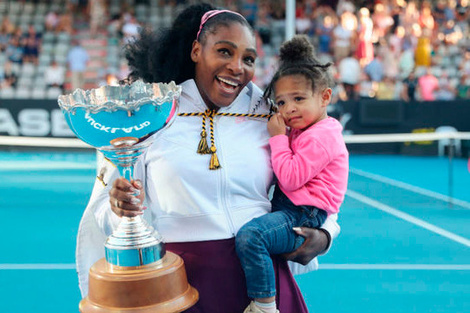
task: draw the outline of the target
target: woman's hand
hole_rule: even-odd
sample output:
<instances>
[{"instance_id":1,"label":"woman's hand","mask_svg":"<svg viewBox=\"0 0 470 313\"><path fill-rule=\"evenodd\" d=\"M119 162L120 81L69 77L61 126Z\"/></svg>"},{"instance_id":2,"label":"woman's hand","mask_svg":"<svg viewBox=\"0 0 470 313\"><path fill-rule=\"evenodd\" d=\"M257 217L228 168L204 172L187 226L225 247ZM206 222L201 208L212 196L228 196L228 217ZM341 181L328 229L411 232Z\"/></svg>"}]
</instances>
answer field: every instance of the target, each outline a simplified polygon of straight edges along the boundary
<instances>
[{"instance_id":1,"label":"woman's hand","mask_svg":"<svg viewBox=\"0 0 470 313\"><path fill-rule=\"evenodd\" d=\"M285 135L286 133L286 125L284 120L280 113L275 113L277 114L272 115L267 124L268 131L271 137L278 135Z\"/></svg>"},{"instance_id":2,"label":"woman's hand","mask_svg":"<svg viewBox=\"0 0 470 313\"><path fill-rule=\"evenodd\" d=\"M114 181L113 186L109 193L110 199L111 208L114 213L120 217L125 216L129 217L133 217L138 215L142 215L144 210L143 203L145 195L142 184L139 180L134 180L131 182L124 178L120 177Z\"/></svg>"},{"instance_id":3,"label":"woman's hand","mask_svg":"<svg viewBox=\"0 0 470 313\"><path fill-rule=\"evenodd\" d=\"M283 254L281 255L284 259L296 262L304 265L308 264L311 260L327 249L331 240L330 236L325 230L321 229L302 227L297 227L293 229L297 234L305 238L304 243L296 250L290 253Z\"/></svg>"}]
</instances>

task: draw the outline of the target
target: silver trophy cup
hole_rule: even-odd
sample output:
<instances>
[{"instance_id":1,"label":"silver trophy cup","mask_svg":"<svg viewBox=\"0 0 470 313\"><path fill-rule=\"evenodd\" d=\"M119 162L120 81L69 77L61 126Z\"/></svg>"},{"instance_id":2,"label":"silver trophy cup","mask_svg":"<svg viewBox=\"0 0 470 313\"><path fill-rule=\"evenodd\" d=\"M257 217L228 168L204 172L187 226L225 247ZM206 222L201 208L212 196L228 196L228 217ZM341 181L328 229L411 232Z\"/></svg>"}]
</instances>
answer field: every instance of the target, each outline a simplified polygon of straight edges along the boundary
<instances>
[{"instance_id":1,"label":"silver trophy cup","mask_svg":"<svg viewBox=\"0 0 470 313\"><path fill-rule=\"evenodd\" d=\"M121 176L131 181L133 177L134 166L139 157L152 143L153 135L166 125L174 112L174 106L181 92L181 87L172 82L168 84L160 83L146 84L140 80L129 85L113 86L104 86L96 89L88 90L77 89L71 94L59 96L58 101L68 124L77 137L97 149L118 168ZM107 239L105 245L106 262L118 266L138 266L150 264L161 260L165 254L162 238L142 217L123 217L118 227Z\"/></svg>"}]
</instances>

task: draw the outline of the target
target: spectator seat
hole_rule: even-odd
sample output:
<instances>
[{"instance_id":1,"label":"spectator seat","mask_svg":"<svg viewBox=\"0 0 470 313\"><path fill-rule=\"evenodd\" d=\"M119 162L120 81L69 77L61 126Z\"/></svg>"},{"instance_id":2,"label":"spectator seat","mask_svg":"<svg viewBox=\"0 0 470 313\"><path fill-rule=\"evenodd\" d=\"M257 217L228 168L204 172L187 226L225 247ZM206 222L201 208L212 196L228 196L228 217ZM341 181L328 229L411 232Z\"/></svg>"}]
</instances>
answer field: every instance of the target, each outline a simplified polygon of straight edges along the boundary
<instances>
[{"instance_id":1,"label":"spectator seat","mask_svg":"<svg viewBox=\"0 0 470 313\"><path fill-rule=\"evenodd\" d=\"M18 88L26 88L30 89L33 84L33 80L31 76L20 76L17 83Z\"/></svg>"},{"instance_id":2,"label":"spectator seat","mask_svg":"<svg viewBox=\"0 0 470 313\"><path fill-rule=\"evenodd\" d=\"M14 89L10 87L11 88L6 88L0 89L0 98L6 99L10 99L14 98L15 92L15 90Z\"/></svg>"},{"instance_id":3,"label":"spectator seat","mask_svg":"<svg viewBox=\"0 0 470 313\"><path fill-rule=\"evenodd\" d=\"M36 87L32 90L31 97L33 99L45 99L46 97L46 92L45 88Z\"/></svg>"},{"instance_id":4,"label":"spectator seat","mask_svg":"<svg viewBox=\"0 0 470 313\"><path fill-rule=\"evenodd\" d=\"M31 95L31 91L30 87L27 87L20 85L16 88L15 93L15 98L20 99L29 99Z\"/></svg>"},{"instance_id":5,"label":"spectator seat","mask_svg":"<svg viewBox=\"0 0 470 313\"><path fill-rule=\"evenodd\" d=\"M51 87L47 89L46 96L47 99L56 99L62 94L62 90L60 88L56 87Z\"/></svg>"},{"instance_id":6,"label":"spectator seat","mask_svg":"<svg viewBox=\"0 0 470 313\"><path fill-rule=\"evenodd\" d=\"M33 77L35 73L36 69L36 67L34 64L30 63L24 63L21 68L21 73L20 71L21 77Z\"/></svg>"}]
</instances>

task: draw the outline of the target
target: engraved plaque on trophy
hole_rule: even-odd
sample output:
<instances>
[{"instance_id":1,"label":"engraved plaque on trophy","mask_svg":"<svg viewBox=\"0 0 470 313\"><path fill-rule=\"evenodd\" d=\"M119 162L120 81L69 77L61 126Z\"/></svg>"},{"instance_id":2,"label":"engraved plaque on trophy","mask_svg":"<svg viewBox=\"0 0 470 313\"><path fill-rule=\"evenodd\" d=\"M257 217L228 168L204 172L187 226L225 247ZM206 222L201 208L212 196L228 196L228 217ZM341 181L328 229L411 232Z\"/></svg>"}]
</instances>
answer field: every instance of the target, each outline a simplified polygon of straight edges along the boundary
<instances>
[{"instance_id":1,"label":"engraved plaque on trophy","mask_svg":"<svg viewBox=\"0 0 470 313\"><path fill-rule=\"evenodd\" d=\"M165 246L161 236L140 216L134 217L122 217L119 225L107 239L104 248L106 257L98 261L91 267L89 274L89 293L80 303L80 311L85 313L92 312L159 312L165 313L184 311L196 303L198 299L198 292L187 281L183 260L175 254L165 251ZM86 90L77 89L71 94L59 96L58 102L70 127L77 137L99 150L110 161L118 168L121 176L132 181L134 166L140 156L152 143L153 135L164 127L170 120L174 112L176 102L181 92L181 87L172 82L168 84L160 83L147 84L139 80L129 85L105 86L96 89Z\"/></svg>"}]
</instances>

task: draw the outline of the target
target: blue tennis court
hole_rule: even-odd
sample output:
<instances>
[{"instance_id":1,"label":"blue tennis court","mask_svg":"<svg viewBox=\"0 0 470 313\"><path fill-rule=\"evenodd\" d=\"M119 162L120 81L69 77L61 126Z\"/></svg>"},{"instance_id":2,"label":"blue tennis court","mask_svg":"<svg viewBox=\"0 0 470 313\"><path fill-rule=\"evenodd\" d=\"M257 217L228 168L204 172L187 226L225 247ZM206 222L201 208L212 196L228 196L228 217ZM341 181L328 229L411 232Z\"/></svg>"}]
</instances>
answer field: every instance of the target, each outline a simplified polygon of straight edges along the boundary
<instances>
[{"instance_id":1,"label":"blue tennis court","mask_svg":"<svg viewBox=\"0 0 470 313\"><path fill-rule=\"evenodd\" d=\"M365 312L448 312L456 313L470 312L470 187L470 174L467 168L467 159L454 159L452 163L452 206L448 201L449 161L444 157L366 156L352 155L349 188L340 216L341 233L328 254L320 258L320 271L296 276L310 311L318 313ZM75 241L80 218L89 197L95 177L95 153L90 150L71 153L49 153L0 152L0 212L2 216L0 224L1 247L0 260L0 312L10 313L49 312L77 312L80 298L74 264Z\"/></svg>"}]
</instances>

